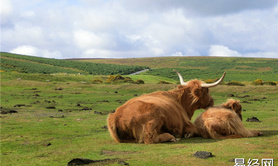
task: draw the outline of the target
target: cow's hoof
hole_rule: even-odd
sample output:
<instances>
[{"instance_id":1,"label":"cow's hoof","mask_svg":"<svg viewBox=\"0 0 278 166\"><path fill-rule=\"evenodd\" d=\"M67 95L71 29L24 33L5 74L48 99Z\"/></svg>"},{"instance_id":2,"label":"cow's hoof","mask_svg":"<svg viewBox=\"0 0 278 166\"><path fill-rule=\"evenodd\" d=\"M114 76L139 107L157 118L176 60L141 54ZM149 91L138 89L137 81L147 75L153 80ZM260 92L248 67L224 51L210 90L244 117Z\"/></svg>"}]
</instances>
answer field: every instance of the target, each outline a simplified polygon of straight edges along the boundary
<instances>
[{"instance_id":1,"label":"cow's hoof","mask_svg":"<svg viewBox=\"0 0 278 166\"><path fill-rule=\"evenodd\" d=\"M173 138L169 141L172 142L176 142L179 141L175 138Z\"/></svg>"},{"instance_id":2,"label":"cow's hoof","mask_svg":"<svg viewBox=\"0 0 278 166\"><path fill-rule=\"evenodd\" d=\"M258 132L258 136L262 136L264 134L262 132Z\"/></svg>"},{"instance_id":3,"label":"cow's hoof","mask_svg":"<svg viewBox=\"0 0 278 166\"><path fill-rule=\"evenodd\" d=\"M190 138L194 136L194 133L192 132L188 132L190 133L186 133L184 137L186 138Z\"/></svg>"}]
</instances>

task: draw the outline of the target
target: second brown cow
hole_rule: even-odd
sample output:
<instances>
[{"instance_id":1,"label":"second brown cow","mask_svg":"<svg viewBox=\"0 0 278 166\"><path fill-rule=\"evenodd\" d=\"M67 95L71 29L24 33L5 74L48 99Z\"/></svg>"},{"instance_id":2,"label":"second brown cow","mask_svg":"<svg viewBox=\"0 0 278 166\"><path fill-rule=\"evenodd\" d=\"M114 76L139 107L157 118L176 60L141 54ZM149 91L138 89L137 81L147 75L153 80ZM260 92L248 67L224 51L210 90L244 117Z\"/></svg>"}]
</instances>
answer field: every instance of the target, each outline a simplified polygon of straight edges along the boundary
<instances>
[{"instance_id":1,"label":"second brown cow","mask_svg":"<svg viewBox=\"0 0 278 166\"><path fill-rule=\"evenodd\" d=\"M252 130L254 131L247 130L244 126L243 127L241 110L242 108L238 100L229 99L226 103L222 104L222 105L209 108L204 112L199 115L196 119L194 123L198 129L200 135L204 138L216 138L220 139L235 138L249 137L258 136L262 135L262 133L258 131Z\"/></svg>"}]
</instances>

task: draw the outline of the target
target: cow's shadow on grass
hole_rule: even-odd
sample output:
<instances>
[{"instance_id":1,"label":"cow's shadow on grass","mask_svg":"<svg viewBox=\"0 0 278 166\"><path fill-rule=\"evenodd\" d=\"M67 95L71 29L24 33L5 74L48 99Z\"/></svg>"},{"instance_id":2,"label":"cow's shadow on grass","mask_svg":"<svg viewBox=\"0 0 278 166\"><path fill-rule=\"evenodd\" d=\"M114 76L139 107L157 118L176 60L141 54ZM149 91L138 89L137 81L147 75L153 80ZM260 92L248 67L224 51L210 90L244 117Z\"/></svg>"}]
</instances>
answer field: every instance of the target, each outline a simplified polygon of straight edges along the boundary
<instances>
[{"instance_id":1,"label":"cow's shadow on grass","mask_svg":"<svg viewBox=\"0 0 278 166\"><path fill-rule=\"evenodd\" d=\"M270 137L276 135L278 135L278 130L258 130L260 131L264 134L263 135L259 137Z\"/></svg>"},{"instance_id":2,"label":"cow's shadow on grass","mask_svg":"<svg viewBox=\"0 0 278 166\"><path fill-rule=\"evenodd\" d=\"M183 138L180 140L176 142L173 142L173 144L179 144L194 143L211 143L221 141L224 139L214 139L206 138L198 137L194 137L192 138Z\"/></svg>"},{"instance_id":3,"label":"cow's shadow on grass","mask_svg":"<svg viewBox=\"0 0 278 166\"><path fill-rule=\"evenodd\" d=\"M178 144L195 143L211 143L226 140L224 139L214 139L208 138L196 137L192 137L194 138L190 138L188 139L184 138L176 142L172 142L172 144ZM257 136L260 137L271 137L277 135L278 135L278 130L259 130L264 134L261 136ZM237 139L241 139L239 138L234 138Z\"/></svg>"}]
</instances>

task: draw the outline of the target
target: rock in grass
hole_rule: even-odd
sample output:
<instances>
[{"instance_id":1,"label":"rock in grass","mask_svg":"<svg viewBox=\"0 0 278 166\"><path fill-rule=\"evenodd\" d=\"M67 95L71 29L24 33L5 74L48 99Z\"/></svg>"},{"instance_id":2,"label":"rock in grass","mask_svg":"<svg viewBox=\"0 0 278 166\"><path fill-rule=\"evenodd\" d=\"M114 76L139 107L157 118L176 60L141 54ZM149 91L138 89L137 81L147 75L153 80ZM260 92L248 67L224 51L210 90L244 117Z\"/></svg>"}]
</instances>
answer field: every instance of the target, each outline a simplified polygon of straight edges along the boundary
<instances>
[{"instance_id":1,"label":"rock in grass","mask_svg":"<svg viewBox=\"0 0 278 166\"><path fill-rule=\"evenodd\" d=\"M128 165L130 164L122 160L121 160L117 162L119 163L117 164L124 165Z\"/></svg>"},{"instance_id":2,"label":"rock in grass","mask_svg":"<svg viewBox=\"0 0 278 166\"><path fill-rule=\"evenodd\" d=\"M211 152L202 151L198 151L193 155L198 158L205 159L212 157L214 157Z\"/></svg>"},{"instance_id":3,"label":"rock in grass","mask_svg":"<svg viewBox=\"0 0 278 166\"><path fill-rule=\"evenodd\" d=\"M14 113L18 113L18 112L12 109L5 108L1 107L0 110L1 111L0 114L9 114L7 113L11 114Z\"/></svg>"},{"instance_id":4,"label":"rock in grass","mask_svg":"<svg viewBox=\"0 0 278 166\"><path fill-rule=\"evenodd\" d=\"M245 121L250 122L261 122L257 117L253 117L251 118L247 118L247 120Z\"/></svg>"},{"instance_id":5,"label":"rock in grass","mask_svg":"<svg viewBox=\"0 0 278 166\"><path fill-rule=\"evenodd\" d=\"M68 164L68 166L83 165L92 163L96 162L94 160L86 159L78 158L74 158L76 159L72 159Z\"/></svg>"},{"instance_id":6,"label":"rock in grass","mask_svg":"<svg viewBox=\"0 0 278 166\"><path fill-rule=\"evenodd\" d=\"M111 159L95 160L88 159L78 158L74 158L76 159L72 159L69 163L68 161L68 166L84 165L94 163L99 163L101 165L106 165L106 164L115 162L117 159Z\"/></svg>"}]
</instances>

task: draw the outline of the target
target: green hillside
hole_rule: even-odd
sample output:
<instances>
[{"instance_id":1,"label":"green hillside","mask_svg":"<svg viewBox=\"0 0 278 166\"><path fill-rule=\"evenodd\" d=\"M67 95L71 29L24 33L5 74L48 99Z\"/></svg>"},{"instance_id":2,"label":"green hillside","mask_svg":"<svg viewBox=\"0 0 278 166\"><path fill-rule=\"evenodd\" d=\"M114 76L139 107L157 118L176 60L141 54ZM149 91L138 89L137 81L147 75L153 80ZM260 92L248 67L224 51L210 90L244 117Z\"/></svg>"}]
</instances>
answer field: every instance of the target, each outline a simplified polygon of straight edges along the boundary
<instances>
[{"instance_id":1,"label":"green hillside","mask_svg":"<svg viewBox=\"0 0 278 166\"><path fill-rule=\"evenodd\" d=\"M249 82L253 81L257 79L261 79L264 81L278 81L278 59L256 58L221 57L166 57L144 58L109 59L79 59L63 60L44 58L29 56L6 53L1 52L1 70L6 71L17 71L21 73L43 73L47 74L56 73L77 73L97 75L116 75L118 74L125 75L148 68L152 68L147 72L141 73L141 76L145 75L148 76L160 76L157 78L162 78L176 80L178 79L177 74L172 70L174 69L178 70L183 76L185 80L194 79L196 78L205 80L218 78L223 74L224 70L227 74L224 81L228 82L232 81Z\"/></svg>"},{"instance_id":2,"label":"green hillside","mask_svg":"<svg viewBox=\"0 0 278 166\"><path fill-rule=\"evenodd\" d=\"M161 76L173 79L177 78L176 73L172 71L174 69L178 70L183 76L185 80L192 79L196 78L205 80L219 78L225 70L227 73L225 80L226 82L231 81L253 81L257 79L261 79L265 81L278 81L278 59L256 58L249 58L227 57L157 57L155 58L141 58L119 59L91 59L83 60L81 61L96 63L118 64L133 65L143 65L152 68L149 72L142 73L146 75Z\"/></svg>"},{"instance_id":3,"label":"green hillside","mask_svg":"<svg viewBox=\"0 0 278 166\"><path fill-rule=\"evenodd\" d=\"M46 74L57 73L80 73L84 74L103 75L107 75L120 74L124 75L128 74L145 69L147 67L137 66L132 66L113 64L92 63L86 62L82 62L66 60L62 60L45 58L14 54L1 52L1 70L6 71L15 71L23 73L42 73Z\"/></svg>"}]
</instances>

